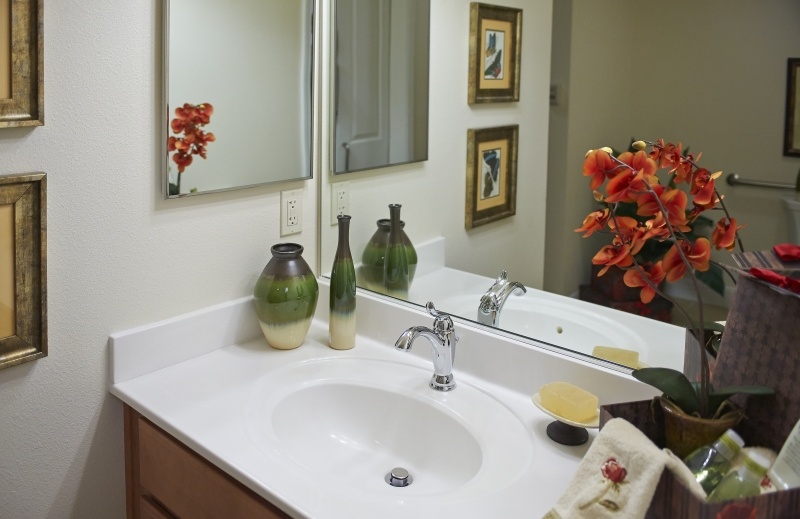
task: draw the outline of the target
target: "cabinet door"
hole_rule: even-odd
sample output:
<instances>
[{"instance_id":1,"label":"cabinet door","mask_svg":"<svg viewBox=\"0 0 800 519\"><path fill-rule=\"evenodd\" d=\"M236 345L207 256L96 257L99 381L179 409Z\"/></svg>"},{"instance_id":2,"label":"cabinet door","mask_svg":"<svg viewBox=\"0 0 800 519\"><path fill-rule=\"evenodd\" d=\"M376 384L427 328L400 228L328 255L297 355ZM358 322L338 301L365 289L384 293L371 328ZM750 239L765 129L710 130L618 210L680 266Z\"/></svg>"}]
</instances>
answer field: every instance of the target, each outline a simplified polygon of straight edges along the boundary
<instances>
[{"instance_id":1,"label":"cabinet door","mask_svg":"<svg viewBox=\"0 0 800 519\"><path fill-rule=\"evenodd\" d=\"M141 496L139 502L139 515L140 519L173 519L175 518L146 496Z\"/></svg>"},{"instance_id":2,"label":"cabinet door","mask_svg":"<svg viewBox=\"0 0 800 519\"><path fill-rule=\"evenodd\" d=\"M130 509L128 518L165 519L219 519L289 519L287 515L174 438L131 409L126 409L126 449L128 453L128 490Z\"/></svg>"}]
</instances>

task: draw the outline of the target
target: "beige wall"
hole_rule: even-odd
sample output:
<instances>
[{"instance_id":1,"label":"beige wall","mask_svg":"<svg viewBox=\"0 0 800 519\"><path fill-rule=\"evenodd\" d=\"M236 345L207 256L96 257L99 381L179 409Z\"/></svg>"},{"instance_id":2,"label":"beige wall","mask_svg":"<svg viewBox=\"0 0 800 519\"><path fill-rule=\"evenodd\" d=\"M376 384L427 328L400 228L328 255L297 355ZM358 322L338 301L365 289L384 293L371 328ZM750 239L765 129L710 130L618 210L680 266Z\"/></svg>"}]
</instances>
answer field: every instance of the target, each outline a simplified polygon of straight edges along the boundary
<instances>
[{"instance_id":1,"label":"beige wall","mask_svg":"<svg viewBox=\"0 0 800 519\"><path fill-rule=\"evenodd\" d=\"M61 0L45 3L44 35L46 125L35 129L0 129L0 174L42 171L48 174L48 291L49 357L0 371L0 517L11 519L111 519L124 517L124 483L121 403L107 393L108 375L107 341L109 334L247 295L269 257L269 247L279 241L279 190L305 186L304 233L290 238L305 245L308 262L316 265L316 180L163 202L160 195L159 74L161 2L109 2L105 0Z\"/></svg>"},{"instance_id":2,"label":"beige wall","mask_svg":"<svg viewBox=\"0 0 800 519\"><path fill-rule=\"evenodd\" d=\"M546 289L568 294L577 290L578 283L588 279L590 259L597 247L573 232L592 207L586 180L580 173L585 150L602 146L625 147L631 137L677 139L703 155L701 164L713 170L738 173L743 177L793 183L800 167L800 159L782 157L782 148L787 58L800 56L800 2L783 0L763 4L746 0L672 1L666 9L663 2L628 0L565 0L554 3L554 17L563 28L554 34L553 80L563 82L565 103L551 111L551 151L548 183L547 274ZM787 193L762 188L730 187L723 183L720 188L736 219L747 224L741 235L748 250L766 249L789 238L781 200Z\"/></svg>"}]
</instances>

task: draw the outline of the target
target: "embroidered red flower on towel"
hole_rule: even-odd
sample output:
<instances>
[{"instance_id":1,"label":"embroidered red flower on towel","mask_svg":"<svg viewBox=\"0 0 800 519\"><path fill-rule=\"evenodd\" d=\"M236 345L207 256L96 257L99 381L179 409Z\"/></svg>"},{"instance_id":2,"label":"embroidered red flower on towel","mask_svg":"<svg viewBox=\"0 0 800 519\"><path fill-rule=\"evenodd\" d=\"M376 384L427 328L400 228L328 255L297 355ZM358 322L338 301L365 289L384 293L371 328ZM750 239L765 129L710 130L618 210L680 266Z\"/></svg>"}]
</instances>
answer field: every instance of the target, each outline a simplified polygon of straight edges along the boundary
<instances>
[{"instance_id":1,"label":"embroidered red flower on towel","mask_svg":"<svg viewBox=\"0 0 800 519\"><path fill-rule=\"evenodd\" d=\"M602 499L611 487L617 494L620 490L620 485L626 483L627 470L621 465L617 459L613 457L609 457L602 465L600 470L605 480L602 492L592 499L578 507L582 510L588 508L596 503L611 511L617 511L621 509L617 503L610 499Z\"/></svg>"},{"instance_id":2,"label":"embroidered red flower on towel","mask_svg":"<svg viewBox=\"0 0 800 519\"><path fill-rule=\"evenodd\" d=\"M756 519L757 509L747 504L742 504L734 503L728 505L717 514L716 519Z\"/></svg>"},{"instance_id":3,"label":"embroidered red flower on towel","mask_svg":"<svg viewBox=\"0 0 800 519\"><path fill-rule=\"evenodd\" d=\"M616 458L611 457L601 466L601 472L604 477L612 482L617 492L619 489L619 484L623 482L627 474L627 470L619 464Z\"/></svg>"}]
</instances>

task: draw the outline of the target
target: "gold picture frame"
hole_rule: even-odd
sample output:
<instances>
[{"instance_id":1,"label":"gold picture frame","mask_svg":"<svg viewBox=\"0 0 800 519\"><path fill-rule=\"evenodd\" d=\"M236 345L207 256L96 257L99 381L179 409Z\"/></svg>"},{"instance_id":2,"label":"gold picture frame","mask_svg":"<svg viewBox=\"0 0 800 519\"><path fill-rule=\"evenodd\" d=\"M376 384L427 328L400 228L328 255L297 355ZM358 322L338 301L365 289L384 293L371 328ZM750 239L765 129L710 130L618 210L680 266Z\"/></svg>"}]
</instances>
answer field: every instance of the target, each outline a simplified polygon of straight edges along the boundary
<instances>
[{"instance_id":1,"label":"gold picture frame","mask_svg":"<svg viewBox=\"0 0 800 519\"><path fill-rule=\"evenodd\" d=\"M800 58L788 58L786 105L783 156L791 156L800 157Z\"/></svg>"},{"instance_id":2,"label":"gold picture frame","mask_svg":"<svg viewBox=\"0 0 800 519\"><path fill-rule=\"evenodd\" d=\"M43 42L43 0L0 0L0 128L11 127L39 126L44 124Z\"/></svg>"},{"instance_id":3,"label":"gold picture frame","mask_svg":"<svg viewBox=\"0 0 800 519\"><path fill-rule=\"evenodd\" d=\"M469 129L467 136L467 155L465 221L465 228L469 229L512 216L516 211L517 164L519 125L510 125L483 129Z\"/></svg>"},{"instance_id":4,"label":"gold picture frame","mask_svg":"<svg viewBox=\"0 0 800 519\"><path fill-rule=\"evenodd\" d=\"M44 173L0 176L0 369L47 356L46 253L46 177Z\"/></svg>"},{"instance_id":5,"label":"gold picture frame","mask_svg":"<svg viewBox=\"0 0 800 519\"><path fill-rule=\"evenodd\" d=\"M473 104L519 101L520 91L520 64L522 29L522 10L518 9L472 2L470 8L469 60L468 103Z\"/></svg>"}]
</instances>

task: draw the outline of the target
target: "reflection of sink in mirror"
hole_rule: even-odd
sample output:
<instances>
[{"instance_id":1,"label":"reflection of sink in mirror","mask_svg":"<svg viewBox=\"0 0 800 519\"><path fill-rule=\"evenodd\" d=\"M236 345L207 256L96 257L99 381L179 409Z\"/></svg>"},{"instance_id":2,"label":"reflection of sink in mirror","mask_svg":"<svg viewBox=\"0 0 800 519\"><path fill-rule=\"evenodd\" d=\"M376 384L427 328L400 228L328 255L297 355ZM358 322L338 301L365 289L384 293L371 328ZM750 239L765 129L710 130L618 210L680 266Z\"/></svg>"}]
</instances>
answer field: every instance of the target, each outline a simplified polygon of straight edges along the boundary
<instances>
[{"instance_id":1,"label":"reflection of sink in mirror","mask_svg":"<svg viewBox=\"0 0 800 519\"><path fill-rule=\"evenodd\" d=\"M513 294L509 296L500 314L499 325L504 330L591 356L594 346L609 346L638 352L640 363L683 370L685 330L679 327L639 316L539 290L529 288L525 295ZM416 278L408 299L421 304L430 299L443 311L476 321L480 298L493 283L494 279L448 268L439 268Z\"/></svg>"},{"instance_id":2,"label":"reflection of sink in mirror","mask_svg":"<svg viewBox=\"0 0 800 519\"><path fill-rule=\"evenodd\" d=\"M321 481L344 482L362 492L383 494L395 491L379 476L393 467L402 467L410 473L414 482L402 492L406 498L448 492L468 486L476 493L490 492L506 486L522 476L533 455L529 434L520 420L505 405L468 383L460 383L457 390L445 395L428 388L429 370L403 363L357 358L338 358L293 363L264 378L250 402L246 416L253 436L264 449L283 449L302 466ZM503 430L504 442L496 441L497 430Z\"/></svg>"}]
</instances>

